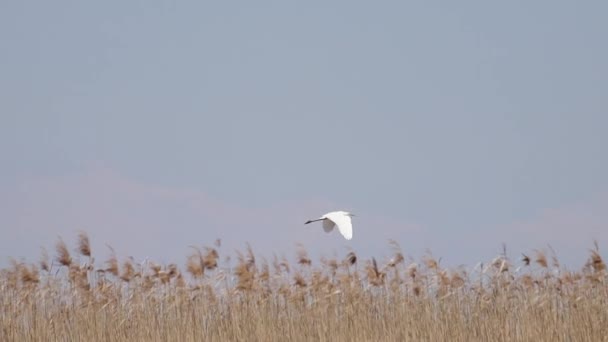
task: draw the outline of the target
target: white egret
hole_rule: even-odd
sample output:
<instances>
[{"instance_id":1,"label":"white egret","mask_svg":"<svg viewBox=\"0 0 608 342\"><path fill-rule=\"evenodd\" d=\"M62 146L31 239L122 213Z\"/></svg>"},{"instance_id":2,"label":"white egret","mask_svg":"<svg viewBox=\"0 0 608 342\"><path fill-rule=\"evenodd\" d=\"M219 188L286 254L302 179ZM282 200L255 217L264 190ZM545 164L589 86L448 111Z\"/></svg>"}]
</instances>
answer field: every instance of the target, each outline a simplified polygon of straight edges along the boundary
<instances>
[{"instance_id":1,"label":"white egret","mask_svg":"<svg viewBox=\"0 0 608 342\"><path fill-rule=\"evenodd\" d=\"M323 221L323 229L328 233L332 231L335 226L337 226L339 231L347 240L351 240L353 235L352 226L352 222L351 217L355 215L345 211L336 211L334 212L330 212L322 216L318 219L310 220L304 223L307 224L318 221Z\"/></svg>"}]
</instances>

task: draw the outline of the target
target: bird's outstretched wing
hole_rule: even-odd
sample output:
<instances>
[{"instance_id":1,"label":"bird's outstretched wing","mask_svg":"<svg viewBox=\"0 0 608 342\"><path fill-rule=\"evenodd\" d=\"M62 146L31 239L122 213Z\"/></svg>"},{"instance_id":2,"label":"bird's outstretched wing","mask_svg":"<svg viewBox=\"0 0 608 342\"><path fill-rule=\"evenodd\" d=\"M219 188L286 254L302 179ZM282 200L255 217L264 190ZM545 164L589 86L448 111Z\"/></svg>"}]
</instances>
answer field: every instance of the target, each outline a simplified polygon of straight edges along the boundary
<instances>
[{"instance_id":1,"label":"bird's outstretched wing","mask_svg":"<svg viewBox=\"0 0 608 342\"><path fill-rule=\"evenodd\" d=\"M322 225L323 223L323 227L324 231L328 233L332 231L335 225L335 223L329 219L324 219Z\"/></svg>"},{"instance_id":2,"label":"bird's outstretched wing","mask_svg":"<svg viewBox=\"0 0 608 342\"><path fill-rule=\"evenodd\" d=\"M324 229L325 227L325 223L329 220L332 221L338 228L339 232L343 235L345 239L350 240L352 239L353 234L351 217L344 214L340 212L333 212L326 215L325 216L328 220L325 221L324 222Z\"/></svg>"}]
</instances>

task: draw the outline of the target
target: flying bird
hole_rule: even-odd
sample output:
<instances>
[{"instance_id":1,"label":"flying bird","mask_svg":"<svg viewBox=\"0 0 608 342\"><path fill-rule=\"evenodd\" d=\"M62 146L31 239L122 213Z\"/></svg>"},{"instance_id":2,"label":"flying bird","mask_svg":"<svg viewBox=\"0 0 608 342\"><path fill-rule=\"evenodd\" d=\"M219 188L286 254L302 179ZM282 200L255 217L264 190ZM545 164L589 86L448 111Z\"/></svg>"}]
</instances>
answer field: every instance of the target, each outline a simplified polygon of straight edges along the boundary
<instances>
[{"instance_id":1,"label":"flying bird","mask_svg":"<svg viewBox=\"0 0 608 342\"><path fill-rule=\"evenodd\" d=\"M337 226L339 231L347 240L351 240L353 235L352 226L352 222L351 218L355 215L345 211L336 211L334 212L330 212L322 216L318 219L310 220L304 223L307 224L318 221L323 221L323 227L324 231L328 233L332 231L335 226Z\"/></svg>"}]
</instances>

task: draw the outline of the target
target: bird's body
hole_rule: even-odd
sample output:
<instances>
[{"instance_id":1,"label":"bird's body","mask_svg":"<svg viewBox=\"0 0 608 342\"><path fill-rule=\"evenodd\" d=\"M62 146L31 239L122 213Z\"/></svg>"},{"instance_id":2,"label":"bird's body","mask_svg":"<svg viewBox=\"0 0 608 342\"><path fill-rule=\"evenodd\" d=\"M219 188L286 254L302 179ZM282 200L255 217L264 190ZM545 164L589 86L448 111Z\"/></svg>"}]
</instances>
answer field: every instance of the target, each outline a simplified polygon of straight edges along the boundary
<instances>
[{"instance_id":1,"label":"bird's body","mask_svg":"<svg viewBox=\"0 0 608 342\"><path fill-rule=\"evenodd\" d=\"M325 232L331 232L336 225L339 231L344 237L346 239L351 241L353 234L351 217L355 215L345 211L334 211L326 214L315 220L309 220L304 224L307 224L318 221L323 221L323 228Z\"/></svg>"}]
</instances>

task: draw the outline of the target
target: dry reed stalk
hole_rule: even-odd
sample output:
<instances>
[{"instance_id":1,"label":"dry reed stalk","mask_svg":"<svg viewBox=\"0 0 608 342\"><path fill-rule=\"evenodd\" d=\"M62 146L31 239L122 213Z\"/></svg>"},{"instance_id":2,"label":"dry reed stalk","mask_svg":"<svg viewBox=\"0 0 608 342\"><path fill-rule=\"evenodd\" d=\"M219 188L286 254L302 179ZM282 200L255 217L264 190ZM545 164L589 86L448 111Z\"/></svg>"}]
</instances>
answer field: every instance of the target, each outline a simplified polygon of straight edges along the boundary
<instances>
[{"instance_id":1,"label":"dry reed stalk","mask_svg":"<svg viewBox=\"0 0 608 342\"><path fill-rule=\"evenodd\" d=\"M511 267L504 248L500 256L480 267L478 272L470 275L462 268L441 267L429 253L419 260L421 267L413 260L405 267L400 267L405 261L397 243L390 243L392 258L381 268L374 258L364 260L366 277L360 277L354 267L358 258L351 250L343 260L325 259L317 263L301 252L296 254L298 265L292 269L286 259L274 258L272 275L268 263L263 257L258 264L250 245L244 253L237 252L237 267L229 268L219 263L219 255L210 249L195 253L196 269L187 260L186 268L194 277L192 284L175 263L161 266L151 262L141 266L127 258L120 274L114 251L107 268L90 277L89 264L80 266L72 261L62 263L69 271L39 277L37 266L11 260L9 268L0 270L0 340L117 340L183 341L200 340L262 340L266 341L305 340L355 341L386 340L446 340L453 341L492 340L603 341L608 335L608 276L599 248L590 250L588 263L579 271L548 272L549 262L537 254L532 261L540 266L528 268L523 274ZM215 271L197 279L194 275L203 273L212 266ZM550 266L559 267L553 252ZM207 256L215 261L205 264Z\"/></svg>"}]
</instances>

